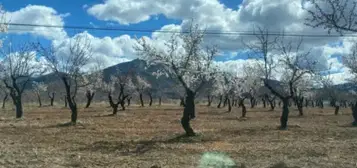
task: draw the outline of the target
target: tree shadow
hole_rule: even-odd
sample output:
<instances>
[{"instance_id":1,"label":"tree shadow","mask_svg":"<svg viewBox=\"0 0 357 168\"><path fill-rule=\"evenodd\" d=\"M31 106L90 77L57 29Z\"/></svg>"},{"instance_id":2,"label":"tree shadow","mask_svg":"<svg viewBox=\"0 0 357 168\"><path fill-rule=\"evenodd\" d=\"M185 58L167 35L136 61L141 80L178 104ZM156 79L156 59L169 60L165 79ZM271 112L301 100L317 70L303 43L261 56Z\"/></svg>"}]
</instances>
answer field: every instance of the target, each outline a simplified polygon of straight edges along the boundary
<instances>
[{"instance_id":1,"label":"tree shadow","mask_svg":"<svg viewBox=\"0 0 357 168\"><path fill-rule=\"evenodd\" d=\"M158 144L164 144L187 143L194 143L203 142L214 141L214 140L203 138L199 135L193 136L187 136L185 134L181 135L178 135L171 138L165 139L158 138L149 140L129 141L97 141L91 144L84 147L78 148L79 151L85 151L98 152L107 154L111 153L115 153L119 155L125 156L132 155L138 155L143 154L153 149L158 148L159 148Z\"/></svg>"},{"instance_id":2,"label":"tree shadow","mask_svg":"<svg viewBox=\"0 0 357 168\"><path fill-rule=\"evenodd\" d=\"M75 123L71 122L68 122L64 123L60 123L55 125L51 125L44 128L59 128L74 127L81 128L85 128L84 124L83 124L79 122Z\"/></svg>"}]
</instances>

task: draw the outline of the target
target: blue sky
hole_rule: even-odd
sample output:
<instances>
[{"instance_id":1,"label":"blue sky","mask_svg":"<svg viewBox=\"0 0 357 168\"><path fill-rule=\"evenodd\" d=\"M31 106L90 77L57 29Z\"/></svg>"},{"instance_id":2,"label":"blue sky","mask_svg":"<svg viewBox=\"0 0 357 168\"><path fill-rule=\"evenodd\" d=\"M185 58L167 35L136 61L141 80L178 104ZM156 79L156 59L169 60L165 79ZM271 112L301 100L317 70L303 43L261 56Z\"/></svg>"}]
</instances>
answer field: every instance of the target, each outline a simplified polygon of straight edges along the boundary
<instances>
[{"instance_id":1,"label":"blue sky","mask_svg":"<svg viewBox=\"0 0 357 168\"><path fill-rule=\"evenodd\" d=\"M14 13L18 12L17 19L21 23L34 23L59 24L63 23L68 26L111 27L129 29L159 30L169 25L182 26L184 21L189 19L189 16L195 16L200 24L206 25L208 29L220 31L252 30L253 25L267 25L275 31L283 30L289 32L305 34L313 32L320 33L325 31L308 28L303 24L301 0L271 0L267 1L263 0L246 0L244 5L240 9L239 6L242 0L178 0L166 1L144 0L25 0L2 0L1 2L7 12ZM88 33L95 37L98 51L97 55L101 57L107 57L107 62L114 64L124 60L124 57L131 59L135 57L133 52L130 48L129 44L133 43L134 37L151 36L151 33L120 32L114 31L100 31L88 30ZM326 39L307 39L306 44L321 52L316 53L313 57L320 57L316 60L324 59L328 62L335 61L337 67L342 67L341 62L341 52L334 48L344 48L344 43L340 40L334 40L326 41ZM216 58L216 61L223 62L233 61L237 60L236 64L242 64L241 60L248 60L249 56L238 48L242 48L241 40L228 37L219 37L215 38L210 38L207 42L218 42L221 46L224 54ZM15 43L20 43L24 41L39 41L44 44L51 44L52 40L58 40L56 34L61 34L61 28L57 31L47 34L43 32L37 33L29 33L20 35L16 34L9 34L7 40L11 40ZM81 30L65 29L65 35L71 37L83 31ZM139 9L126 5L131 2L145 4ZM96 10L93 15L89 10L101 5L107 5L105 9ZM28 9L28 5L35 5L43 7L37 11L37 8ZM38 18L31 18L37 12L45 14L36 16ZM336 53L324 52L326 50L336 50ZM108 2L117 2L114 6ZM253 37L244 37L248 41ZM113 51L106 51L102 48L106 48ZM166 9L162 9L160 5L164 5ZM129 35L129 39L122 35ZM112 38L109 39L103 39L108 36ZM55 13L48 12L54 9ZM51 14L51 18L45 18ZM124 12L115 13L119 10ZM322 55L325 53L329 53L329 55ZM30 14L30 18L25 16ZM52 22L51 19L57 19ZM149 18L145 20L145 16Z\"/></svg>"},{"instance_id":2,"label":"blue sky","mask_svg":"<svg viewBox=\"0 0 357 168\"><path fill-rule=\"evenodd\" d=\"M30 4L33 5L42 5L54 8L58 13L63 14L70 13L70 16L64 18L65 25L86 26L90 26L123 28L142 29L158 30L165 25L172 24L179 24L182 22L181 20L169 19L161 14L157 16L151 18L150 20L135 24L127 25L122 25L118 23L99 20L92 16L88 15L86 10L85 5L90 6L103 2L103 0L25 0L2 0L2 4L6 10L11 11L15 11L25 7ZM105 31L89 31L90 33L98 37L110 36L112 37L119 36L123 34L135 35L139 36L150 34L144 33L123 32ZM221 0L219 1L229 8L237 9L239 4L240 4L241 0ZM78 33L81 30L66 29L67 33L71 35Z\"/></svg>"}]
</instances>

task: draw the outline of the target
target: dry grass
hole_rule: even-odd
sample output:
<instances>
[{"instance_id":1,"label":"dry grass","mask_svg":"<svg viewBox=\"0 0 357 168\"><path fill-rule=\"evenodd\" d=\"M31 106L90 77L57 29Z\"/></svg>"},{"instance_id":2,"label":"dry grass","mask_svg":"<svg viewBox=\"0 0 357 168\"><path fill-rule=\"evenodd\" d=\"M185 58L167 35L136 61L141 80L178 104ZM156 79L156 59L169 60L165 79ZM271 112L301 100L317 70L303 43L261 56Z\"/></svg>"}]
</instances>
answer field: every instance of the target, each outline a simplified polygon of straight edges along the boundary
<instances>
[{"instance_id":1,"label":"dry grass","mask_svg":"<svg viewBox=\"0 0 357 168\"><path fill-rule=\"evenodd\" d=\"M237 119L240 114L240 109L236 109L231 113L225 113L225 109L197 107L197 119L192 122L194 130L199 133L197 137L187 138L178 137L183 131L180 125L181 109L177 105L161 107L132 107L116 116L109 116L111 109L101 105L87 109L81 109L77 126L66 126L60 125L69 121L70 114L68 110L59 107L27 108L25 114L25 119L19 120L13 119L14 113L10 110L0 113L0 167L49 167L53 168L62 167L112 167L149 168L153 166L162 167L197 167L201 157L205 152L218 151L226 153L239 164L243 164L248 168L268 168L274 165L278 167L318 167L325 168L346 167L356 168L357 128L344 126L351 122L350 109L341 109L342 114L334 117L332 109L307 109L304 117L297 117L297 111L291 111L289 123L289 130L285 131L276 130L279 124L280 109L273 112L263 109L248 109L247 119Z\"/></svg>"}]
</instances>

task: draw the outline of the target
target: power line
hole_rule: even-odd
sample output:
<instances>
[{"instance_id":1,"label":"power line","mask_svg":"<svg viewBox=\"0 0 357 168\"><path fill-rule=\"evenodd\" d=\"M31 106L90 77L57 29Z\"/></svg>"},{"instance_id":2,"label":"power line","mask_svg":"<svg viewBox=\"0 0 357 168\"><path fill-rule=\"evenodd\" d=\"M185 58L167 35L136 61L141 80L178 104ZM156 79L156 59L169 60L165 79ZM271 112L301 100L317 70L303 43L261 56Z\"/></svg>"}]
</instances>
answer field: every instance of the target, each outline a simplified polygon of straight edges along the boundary
<instances>
[{"instance_id":1,"label":"power line","mask_svg":"<svg viewBox=\"0 0 357 168\"><path fill-rule=\"evenodd\" d=\"M130 29L120 28L100 27L78 26L67 25L63 26L59 25L54 25L36 24L14 23L0 23L5 25L12 26L34 27L52 28L65 29L87 30L98 30L107 31L128 32L149 33L172 33L170 34L177 33L182 33L186 34L190 32L186 31L179 31L163 30L141 29ZM270 31L270 32L266 33L271 36L279 36L284 35L282 36L299 37L307 37L316 38L321 37L319 38L328 37L357 37L357 34L346 34L342 35L338 34L310 34L286 33L282 33ZM256 36L257 34L253 31L224 31L226 32L203 31L202 33L206 34L207 35L218 35L239 36ZM22 31L26 31L25 29L21 29ZM11 30L12 28L8 29ZM12 29L15 30L17 29Z\"/></svg>"}]
</instances>

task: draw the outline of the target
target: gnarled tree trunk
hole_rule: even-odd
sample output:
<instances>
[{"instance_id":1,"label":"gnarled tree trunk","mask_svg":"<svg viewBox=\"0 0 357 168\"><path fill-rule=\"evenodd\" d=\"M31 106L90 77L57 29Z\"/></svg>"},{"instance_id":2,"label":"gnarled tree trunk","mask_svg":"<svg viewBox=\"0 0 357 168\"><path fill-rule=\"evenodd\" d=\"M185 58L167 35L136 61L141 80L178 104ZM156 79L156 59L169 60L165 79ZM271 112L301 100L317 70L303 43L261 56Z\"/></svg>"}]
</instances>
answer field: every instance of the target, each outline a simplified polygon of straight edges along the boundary
<instances>
[{"instance_id":1,"label":"gnarled tree trunk","mask_svg":"<svg viewBox=\"0 0 357 168\"><path fill-rule=\"evenodd\" d=\"M187 136L194 136L195 134L191 126L190 125L190 120L195 118L195 101L194 103L195 94L194 92L188 89L186 89L187 97L186 95L185 106L182 118L181 117L181 122L182 126L185 131Z\"/></svg>"},{"instance_id":2,"label":"gnarled tree trunk","mask_svg":"<svg viewBox=\"0 0 357 168\"><path fill-rule=\"evenodd\" d=\"M143 97L142 93L139 93L139 97L141 105L141 107L144 107Z\"/></svg>"},{"instance_id":3,"label":"gnarled tree trunk","mask_svg":"<svg viewBox=\"0 0 357 168\"><path fill-rule=\"evenodd\" d=\"M242 117L241 115L242 118L246 117L246 112L247 114L246 108L244 103L244 99L240 99L239 102L239 106L242 107Z\"/></svg>"},{"instance_id":4,"label":"gnarled tree trunk","mask_svg":"<svg viewBox=\"0 0 357 168\"><path fill-rule=\"evenodd\" d=\"M36 92L37 100L38 98L39 107L42 107L42 101L41 100L40 93Z\"/></svg>"},{"instance_id":5,"label":"gnarled tree trunk","mask_svg":"<svg viewBox=\"0 0 357 168\"><path fill-rule=\"evenodd\" d=\"M207 106L211 106L211 105L213 98L212 96L208 95L207 98L208 102Z\"/></svg>"},{"instance_id":6,"label":"gnarled tree trunk","mask_svg":"<svg viewBox=\"0 0 357 168\"><path fill-rule=\"evenodd\" d=\"M229 97L227 100L228 108L228 112L231 112L232 108L231 103Z\"/></svg>"},{"instance_id":7,"label":"gnarled tree trunk","mask_svg":"<svg viewBox=\"0 0 357 168\"><path fill-rule=\"evenodd\" d=\"M67 99L65 95L64 98L65 107L68 107Z\"/></svg>"},{"instance_id":8,"label":"gnarled tree trunk","mask_svg":"<svg viewBox=\"0 0 357 168\"><path fill-rule=\"evenodd\" d=\"M262 98L263 106L263 108L266 108L266 102L264 98Z\"/></svg>"},{"instance_id":9,"label":"gnarled tree trunk","mask_svg":"<svg viewBox=\"0 0 357 168\"><path fill-rule=\"evenodd\" d=\"M48 93L48 94L50 101L50 106L53 106L55 96L55 92L50 93L52 94ZM66 107L67 107L67 106L66 105Z\"/></svg>"},{"instance_id":10,"label":"gnarled tree trunk","mask_svg":"<svg viewBox=\"0 0 357 168\"><path fill-rule=\"evenodd\" d=\"M256 99L253 97L250 98L251 108L254 108L256 104Z\"/></svg>"},{"instance_id":11,"label":"gnarled tree trunk","mask_svg":"<svg viewBox=\"0 0 357 168\"><path fill-rule=\"evenodd\" d=\"M286 98L282 100L283 104L282 110L282 114L280 119L280 123L281 123L280 129L284 129L283 130L287 129L288 118L289 112L289 100L290 99Z\"/></svg>"},{"instance_id":12,"label":"gnarled tree trunk","mask_svg":"<svg viewBox=\"0 0 357 168\"><path fill-rule=\"evenodd\" d=\"M119 103L114 103L113 99L110 92L109 94L108 92L108 97L109 103L112 108L112 114L115 115L117 114L119 105L117 104Z\"/></svg>"},{"instance_id":13,"label":"gnarled tree trunk","mask_svg":"<svg viewBox=\"0 0 357 168\"><path fill-rule=\"evenodd\" d=\"M95 92L88 90L87 89L86 94L87 102L85 108L89 108L89 106L90 106L95 94Z\"/></svg>"},{"instance_id":14,"label":"gnarled tree trunk","mask_svg":"<svg viewBox=\"0 0 357 168\"><path fill-rule=\"evenodd\" d=\"M357 126L357 100L354 104L353 103L351 107L352 111L352 115L354 120L352 124L353 126Z\"/></svg>"},{"instance_id":15,"label":"gnarled tree trunk","mask_svg":"<svg viewBox=\"0 0 357 168\"><path fill-rule=\"evenodd\" d=\"M338 115L340 107L341 106L337 106L336 104L335 109L335 115Z\"/></svg>"},{"instance_id":16,"label":"gnarled tree trunk","mask_svg":"<svg viewBox=\"0 0 357 168\"><path fill-rule=\"evenodd\" d=\"M148 93L149 99L149 106L153 106L152 105L153 100L151 92Z\"/></svg>"},{"instance_id":17,"label":"gnarled tree trunk","mask_svg":"<svg viewBox=\"0 0 357 168\"><path fill-rule=\"evenodd\" d=\"M182 97L180 97L180 106L186 107L185 106L185 99Z\"/></svg>"},{"instance_id":18,"label":"gnarled tree trunk","mask_svg":"<svg viewBox=\"0 0 357 168\"><path fill-rule=\"evenodd\" d=\"M130 106L131 102L131 98L133 98L131 96L127 98L127 106Z\"/></svg>"},{"instance_id":19,"label":"gnarled tree trunk","mask_svg":"<svg viewBox=\"0 0 357 168\"><path fill-rule=\"evenodd\" d=\"M226 95L223 103L223 107L226 107L228 100L228 96Z\"/></svg>"},{"instance_id":20,"label":"gnarled tree trunk","mask_svg":"<svg viewBox=\"0 0 357 168\"><path fill-rule=\"evenodd\" d=\"M3 99L2 105L2 109L5 109L6 102L8 99L8 94L6 93Z\"/></svg>"},{"instance_id":21,"label":"gnarled tree trunk","mask_svg":"<svg viewBox=\"0 0 357 168\"><path fill-rule=\"evenodd\" d=\"M223 100L223 96L221 94L219 98L219 104L218 102L217 108L221 108L221 105Z\"/></svg>"}]
</instances>

